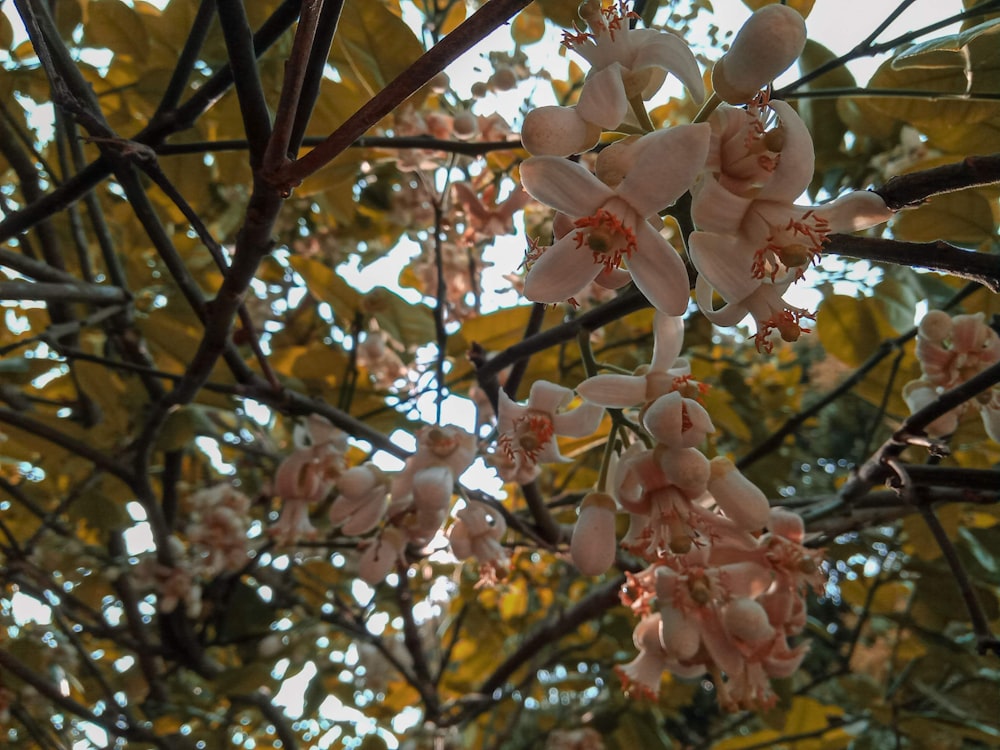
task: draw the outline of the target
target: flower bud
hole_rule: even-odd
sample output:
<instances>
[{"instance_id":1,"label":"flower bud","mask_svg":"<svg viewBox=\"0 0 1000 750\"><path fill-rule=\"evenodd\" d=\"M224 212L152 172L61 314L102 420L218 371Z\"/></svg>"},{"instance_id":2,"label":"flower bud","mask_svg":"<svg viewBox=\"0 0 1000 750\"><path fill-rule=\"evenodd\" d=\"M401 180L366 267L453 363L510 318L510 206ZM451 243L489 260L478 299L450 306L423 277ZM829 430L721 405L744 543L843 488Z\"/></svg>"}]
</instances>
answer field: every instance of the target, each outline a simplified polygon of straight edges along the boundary
<instances>
[{"instance_id":1,"label":"flower bud","mask_svg":"<svg viewBox=\"0 0 1000 750\"><path fill-rule=\"evenodd\" d=\"M602 131L600 126L589 123L579 116L574 108L553 106L535 108L525 116L522 127L521 138L523 147L533 155L543 155L566 156L587 151L598 143Z\"/></svg>"},{"instance_id":2,"label":"flower bud","mask_svg":"<svg viewBox=\"0 0 1000 750\"><path fill-rule=\"evenodd\" d=\"M770 508L765 494L744 476L727 457L719 456L711 460L711 476L707 488L725 515L742 529L748 531L760 530L767 522L770 512Z\"/></svg>"},{"instance_id":3,"label":"flower bud","mask_svg":"<svg viewBox=\"0 0 1000 750\"><path fill-rule=\"evenodd\" d=\"M600 575L608 570L614 561L617 544L615 526L615 519L617 507L613 498L606 493L592 492L585 497L581 504L580 514L573 532L570 548L572 560L582 574L592 576Z\"/></svg>"},{"instance_id":4,"label":"flower bud","mask_svg":"<svg viewBox=\"0 0 1000 750\"><path fill-rule=\"evenodd\" d=\"M788 6L775 4L762 7L750 17L737 34L729 50L716 64L712 74L713 87L718 96L725 102L736 105L744 104L753 99L760 90L789 67L798 58L805 46L806 32L803 16Z\"/></svg>"},{"instance_id":5,"label":"flower bud","mask_svg":"<svg viewBox=\"0 0 1000 750\"><path fill-rule=\"evenodd\" d=\"M726 606L723 616L724 627L731 637L747 643L753 644L772 639L775 631L771 625L766 611L758 602L747 598L736 598Z\"/></svg>"},{"instance_id":6,"label":"flower bud","mask_svg":"<svg viewBox=\"0 0 1000 750\"><path fill-rule=\"evenodd\" d=\"M711 475L710 462L701 452L694 448L669 449L661 444L655 450L655 455L658 463L664 474L672 484L676 485L688 498L695 498L704 493Z\"/></svg>"},{"instance_id":7,"label":"flower bud","mask_svg":"<svg viewBox=\"0 0 1000 750\"><path fill-rule=\"evenodd\" d=\"M946 339L951 334L952 328L952 321L950 316L946 312L939 310L931 310L922 319L919 325L918 330L920 336L934 343L939 343Z\"/></svg>"}]
</instances>

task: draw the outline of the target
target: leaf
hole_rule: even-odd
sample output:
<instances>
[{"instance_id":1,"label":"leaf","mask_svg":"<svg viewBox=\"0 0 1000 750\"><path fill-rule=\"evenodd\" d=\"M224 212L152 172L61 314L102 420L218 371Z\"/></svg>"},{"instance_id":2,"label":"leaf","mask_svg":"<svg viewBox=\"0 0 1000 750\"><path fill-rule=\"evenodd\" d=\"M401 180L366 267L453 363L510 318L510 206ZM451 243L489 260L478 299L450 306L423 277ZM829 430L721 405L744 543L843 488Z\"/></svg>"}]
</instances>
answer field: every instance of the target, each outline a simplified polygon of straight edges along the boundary
<instances>
[{"instance_id":1,"label":"leaf","mask_svg":"<svg viewBox=\"0 0 1000 750\"><path fill-rule=\"evenodd\" d=\"M343 7L330 57L330 63L336 67L345 81L351 79L359 81L370 96L374 95L410 66L424 51L420 42L402 19L387 9L383 4L366 0L348 0Z\"/></svg>"},{"instance_id":2,"label":"leaf","mask_svg":"<svg viewBox=\"0 0 1000 750\"><path fill-rule=\"evenodd\" d=\"M818 310L816 325L816 333L827 352L849 366L856 367L862 364L879 346L886 339L898 336L898 332L893 329L886 316L882 302L875 298L856 298L844 295L835 295L825 298Z\"/></svg>"},{"instance_id":3,"label":"leaf","mask_svg":"<svg viewBox=\"0 0 1000 750\"><path fill-rule=\"evenodd\" d=\"M511 25L511 36L518 45L528 45L536 43L543 38L545 30L545 19L541 8L533 4L518 13Z\"/></svg>"},{"instance_id":4,"label":"leaf","mask_svg":"<svg viewBox=\"0 0 1000 750\"><path fill-rule=\"evenodd\" d=\"M0 13L0 49L9 50L12 46L14 37L13 30L9 20L5 14Z\"/></svg>"},{"instance_id":5,"label":"leaf","mask_svg":"<svg viewBox=\"0 0 1000 750\"><path fill-rule=\"evenodd\" d=\"M87 21L84 27L84 37L89 46L113 51L116 56L122 56L135 60L144 60L148 51L149 37L140 15L133 9L118 0L93 0L87 4Z\"/></svg>"},{"instance_id":6,"label":"leaf","mask_svg":"<svg viewBox=\"0 0 1000 750\"><path fill-rule=\"evenodd\" d=\"M330 268L318 260L300 256L291 256L288 261L292 268L303 278L310 293L318 302L325 302L329 304L338 318L344 322L350 322L361 307L362 295L353 288Z\"/></svg>"},{"instance_id":7,"label":"leaf","mask_svg":"<svg viewBox=\"0 0 1000 750\"><path fill-rule=\"evenodd\" d=\"M895 57L890 63L895 70L910 67L953 67L964 68L970 52L969 47L975 40L995 44L995 39L979 39L985 35L992 35L1000 32L1000 19L994 19L976 25L960 33L934 39L913 45Z\"/></svg>"},{"instance_id":8,"label":"leaf","mask_svg":"<svg viewBox=\"0 0 1000 750\"><path fill-rule=\"evenodd\" d=\"M786 3L781 0L743 0L744 4L753 11L757 10L768 5L777 4L784 4L796 10L806 19L815 4L815 0L788 0Z\"/></svg>"},{"instance_id":9,"label":"leaf","mask_svg":"<svg viewBox=\"0 0 1000 750\"><path fill-rule=\"evenodd\" d=\"M914 209L897 213L890 225L894 237L901 240L916 242L931 242L941 239L958 244L974 246L995 237L995 222L990 202L978 190L964 190L932 197L928 202Z\"/></svg>"},{"instance_id":10,"label":"leaf","mask_svg":"<svg viewBox=\"0 0 1000 750\"><path fill-rule=\"evenodd\" d=\"M215 435L217 430L206 414L204 407L195 405L186 405L170 411L157 436L155 447L159 450L167 452L184 449L192 445L196 437L206 435Z\"/></svg>"},{"instance_id":11,"label":"leaf","mask_svg":"<svg viewBox=\"0 0 1000 750\"><path fill-rule=\"evenodd\" d=\"M411 303L390 290L378 287L365 295L362 302L362 309L377 321L381 330L410 352L419 346L435 341L437 337L433 314L430 308L422 303Z\"/></svg>"}]
</instances>

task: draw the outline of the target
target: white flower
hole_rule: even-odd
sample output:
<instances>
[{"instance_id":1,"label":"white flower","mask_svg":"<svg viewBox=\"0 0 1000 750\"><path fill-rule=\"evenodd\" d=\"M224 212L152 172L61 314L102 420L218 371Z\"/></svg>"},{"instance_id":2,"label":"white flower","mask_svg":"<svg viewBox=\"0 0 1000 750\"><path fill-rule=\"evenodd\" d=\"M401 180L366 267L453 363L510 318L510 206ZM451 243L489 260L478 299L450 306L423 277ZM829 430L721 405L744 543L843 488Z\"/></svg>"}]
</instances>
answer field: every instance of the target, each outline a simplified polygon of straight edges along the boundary
<instances>
[{"instance_id":1,"label":"white flower","mask_svg":"<svg viewBox=\"0 0 1000 750\"><path fill-rule=\"evenodd\" d=\"M589 0L580 6L580 14L588 23L590 33L565 34L564 44L587 60L591 67L575 107L542 107L529 112L524 121L521 134L524 147L534 155L566 156L588 150L596 145L602 130L614 130L629 117L630 102L639 98L647 101L661 88L668 74L676 75L696 100L704 99L704 87L696 59L683 39L669 32L650 29L629 28L628 20L634 16L623 3L603 9L600 0Z\"/></svg>"},{"instance_id":2,"label":"white flower","mask_svg":"<svg viewBox=\"0 0 1000 750\"><path fill-rule=\"evenodd\" d=\"M805 190L813 176L814 154L811 138L802 120L786 102L774 101L765 108L752 107L747 111L721 106L711 117L713 132L707 170L692 189L692 217L698 229L690 238L690 256L700 275L696 285L696 298L701 309L712 322L723 326L734 325L749 313L758 321L757 348L771 351L770 332L776 328L785 341L795 341L804 330L799 321L810 314L786 304L782 298L789 285L801 277L809 264L817 259L830 233L856 231L882 222L892 216L881 197L872 192L852 192L822 206L801 206L792 204ZM713 291L722 296L726 304L717 309L712 300ZM769 111L779 118L773 123Z\"/></svg>"},{"instance_id":3,"label":"white flower","mask_svg":"<svg viewBox=\"0 0 1000 750\"><path fill-rule=\"evenodd\" d=\"M523 185L533 197L572 218L577 231L562 236L532 263L525 281L524 295L535 302L554 303L566 300L587 287L603 271L626 265L636 285L656 308L670 315L680 315L686 309L689 297L689 283L683 262L669 242L648 221L687 191L704 162L709 149L710 128L705 124L680 126L647 135L632 144L637 156L630 170L615 188L609 187L581 165L554 156L531 157L520 166Z\"/></svg>"},{"instance_id":4,"label":"white flower","mask_svg":"<svg viewBox=\"0 0 1000 750\"><path fill-rule=\"evenodd\" d=\"M584 403L570 411L559 413L559 409L569 404L573 398L573 391L560 385L545 381L536 381L531 387L527 403L523 405L514 402L502 389L499 394L498 429L500 450L523 467L543 463L561 462L567 460L560 453L554 436L584 437L593 433L597 428L603 415L603 409L593 404Z\"/></svg>"}]
</instances>

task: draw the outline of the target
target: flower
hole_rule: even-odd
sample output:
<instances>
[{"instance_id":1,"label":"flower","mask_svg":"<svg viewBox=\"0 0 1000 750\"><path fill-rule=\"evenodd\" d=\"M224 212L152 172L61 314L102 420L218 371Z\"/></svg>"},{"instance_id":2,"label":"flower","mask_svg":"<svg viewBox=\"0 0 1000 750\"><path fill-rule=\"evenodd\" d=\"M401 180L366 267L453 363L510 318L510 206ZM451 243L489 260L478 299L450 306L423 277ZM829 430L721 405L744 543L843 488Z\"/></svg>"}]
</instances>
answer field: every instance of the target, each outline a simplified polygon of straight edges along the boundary
<instances>
[{"instance_id":1,"label":"flower","mask_svg":"<svg viewBox=\"0 0 1000 750\"><path fill-rule=\"evenodd\" d=\"M698 230L690 236L690 257L700 275L696 283L696 299L705 316L717 325L734 325L750 313L759 325L756 337L758 350L771 351L770 332L776 329L785 341L794 341L806 330L800 320L812 317L808 312L788 305L781 296L818 258L829 233L856 231L885 221L892 215L881 197L873 192L855 191L822 206L799 206L792 203L804 191L813 177L814 153L810 135L801 119L786 102L773 101L766 105L754 104L746 111L730 107L719 107L710 118L713 134L706 169L692 189L692 217ZM721 308L714 307L713 291L726 300Z\"/></svg>"},{"instance_id":2,"label":"flower","mask_svg":"<svg viewBox=\"0 0 1000 750\"><path fill-rule=\"evenodd\" d=\"M329 509L329 518L332 525L336 526L340 525L342 533L353 536L364 534L372 530L382 519L386 510L389 482L382 470L369 462L347 470L338 478L337 485L339 493Z\"/></svg>"},{"instance_id":3,"label":"flower","mask_svg":"<svg viewBox=\"0 0 1000 750\"><path fill-rule=\"evenodd\" d=\"M505 518L493 509L483 503L471 501L467 506L457 512L455 521L447 532L453 554L462 561L474 557L480 562L480 586L497 581L497 573L506 569L510 559L500 541L507 529Z\"/></svg>"},{"instance_id":4,"label":"flower","mask_svg":"<svg viewBox=\"0 0 1000 750\"><path fill-rule=\"evenodd\" d=\"M603 409L593 404L584 403L569 411L559 413L559 409L569 404L573 398L573 390L541 379L532 384L527 403L522 405L512 400L502 389L499 393L498 416L499 448L520 469L541 463L563 462L567 460L560 453L554 436L584 437L593 433L597 428L603 415Z\"/></svg>"},{"instance_id":5,"label":"flower","mask_svg":"<svg viewBox=\"0 0 1000 750\"><path fill-rule=\"evenodd\" d=\"M626 265L636 285L657 309L674 316L685 312L689 297L689 283L683 261L668 241L646 220L671 204L690 187L708 152L710 127L705 124L680 126L646 135L631 144L636 153L632 167L616 187L611 188L579 164L551 156L532 157L521 164L521 181L530 195L572 218L576 230L555 241L531 264L525 282L524 295L535 302L556 303L576 295L604 272Z\"/></svg>"},{"instance_id":6,"label":"flower","mask_svg":"<svg viewBox=\"0 0 1000 750\"><path fill-rule=\"evenodd\" d=\"M588 0L580 6L580 15L587 21L590 31L564 34L564 44L590 62L591 67L575 107L546 106L533 110L526 115L522 129L522 141L525 148L534 155L566 156L588 150L596 144L603 129L614 130L626 119L632 102L638 99L648 100L660 89L668 74L674 74L697 100L704 98L704 88L696 59L683 39L669 32L650 29L629 28L628 19L635 16L623 1L606 9L599 0Z\"/></svg>"},{"instance_id":7,"label":"flower","mask_svg":"<svg viewBox=\"0 0 1000 750\"><path fill-rule=\"evenodd\" d=\"M467 240L473 242L514 233L513 215L531 202L531 197L518 186L503 201L497 201L497 186L494 182L482 189L482 198L477 193L477 188L467 182L455 182L452 187L456 198L461 205L465 214L466 229L464 235Z\"/></svg>"},{"instance_id":8,"label":"flower","mask_svg":"<svg viewBox=\"0 0 1000 750\"><path fill-rule=\"evenodd\" d=\"M615 374L601 374L585 379L577 388L578 393L587 401L606 407L621 408L644 404L674 390L682 391L684 396L700 390L701 386L690 379L690 365L686 358L678 358L683 344L684 322L681 317L670 316L656 310L654 318L654 345L650 365L638 368L633 375Z\"/></svg>"}]
</instances>

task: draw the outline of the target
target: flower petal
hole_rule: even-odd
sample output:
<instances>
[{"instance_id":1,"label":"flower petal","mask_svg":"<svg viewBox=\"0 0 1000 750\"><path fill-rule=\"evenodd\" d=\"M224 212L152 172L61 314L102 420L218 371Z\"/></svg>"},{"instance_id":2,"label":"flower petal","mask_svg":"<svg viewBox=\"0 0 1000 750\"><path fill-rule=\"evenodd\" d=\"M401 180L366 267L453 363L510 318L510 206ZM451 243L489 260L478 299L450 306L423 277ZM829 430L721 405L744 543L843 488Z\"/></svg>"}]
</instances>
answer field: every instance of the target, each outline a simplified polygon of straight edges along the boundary
<instances>
[{"instance_id":1,"label":"flower petal","mask_svg":"<svg viewBox=\"0 0 1000 750\"><path fill-rule=\"evenodd\" d=\"M622 408L639 404L645 400L647 382L645 376L640 376L617 374L604 374L588 378L579 384L577 391L581 397L592 403L603 407Z\"/></svg>"},{"instance_id":2,"label":"flower petal","mask_svg":"<svg viewBox=\"0 0 1000 750\"><path fill-rule=\"evenodd\" d=\"M716 325L724 327L737 325L748 313L746 306L739 303L727 303L717 311L714 307L713 294L714 290L710 282L703 276L699 276L696 282L696 300L699 308L708 320Z\"/></svg>"},{"instance_id":3,"label":"flower petal","mask_svg":"<svg viewBox=\"0 0 1000 750\"><path fill-rule=\"evenodd\" d=\"M751 272L753 248L748 245L738 236L705 232L693 232L689 239L689 250L691 259L697 270L727 302L740 303L750 296L761 285L761 280L753 277Z\"/></svg>"},{"instance_id":4,"label":"flower petal","mask_svg":"<svg viewBox=\"0 0 1000 750\"><path fill-rule=\"evenodd\" d=\"M713 232L734 234L740 231L745 215L754 203L752 199L738 195L725 188L711 175L706 175L692 188L692 219L699 230Z\"/></svg>"},{"instance_id":5,"label":"flower petal","mask_svg":"<svg viewBox=\"0 0 1000 750\"><path fill-rule=\"evenodd\" d=\"M706 123L678 126L654 132L641 138L634 146L639 150L634 165L617 189L618 195L632 206L639 215L645 218L672 204L682 195L689 190L706 159L711 135L711 126Z\"/></svg>"},{"instance_id":6,"label":"flower petal","mask_svg":"<svg viewBox=\"0 0 1000 750\"><path fill-rule=\"evenodd\" d=\"M829 232L851 232L871 227L889 220L894 213L885 205L884 199L873 191L855 191L846 194L829 203L819 207L814 212L816 216L824 219L829 222Z\"/></svg>"},{"instance_id":7,"label":"flower petal","mask_svg":"<svg viewBox=\"0 0 1000 750\"><path fill-rule=\"evenodd\" d=\"M657 311L654 317L654 345L650 366L651 370L666 370L672 367L683 347L684 321L682 317L670 315Z\"/></svg>"},{"instance_id":8,"label":"flower petal","mask_svg":"<svg viewBox=\"0 0 1000 750\"><path fill-rule=\"evenodd\" d=\"M525 279L524 296L535 302L551 304L564 301L578 293L593 281L604 266L594 262L589 249L578 247L574 234L568 234L553 245L548 247L532 265Z\"/></svg>"},{"instance_id":9,"label":"flower petal","mask_svg":"<svg viewBox=\"0 0 1000 750\"><path fill-rule=\"evenodd\" d=\"M527 405L527 409L546 413L552 415L560 408L570 403L573 397L573 391L558 384L543 380L538 380L531 385Z\"/></svg>"},{"instance_id":10,"label":"flower petal","mask_svg":"<svg viewBox=\"0 0 1000 750\"><path fill-rule=\"evenodd\" d=\"M690 297L690 286L686 269L682 260L670 243L651 227L647 222L643 221L636 228L637 249L626 262L637 287L657 309L669 315L677 316L682 314L687 308Z\"/></svg>"},{"instance_id":11,"label":"flower petal","mask_svg":"<svg viewBox=\"0 0 1000 750\"><path fill-rule=\"evenodd\" d=\"M586 437L593 434L597 429L604 414L604 408L596 404L585 402L573 410L553 416L553 424L556 434L568 437Z\"/></svg>"},{"instance_id":12,"label":"flower petal","mask_svg":"<svg viewBox=\"0 0 1000 750\"><path fill-rule=\"evenodd\" d=\"M650 67L660 68L675 75L687 89L696 102L704 99L705 94L702 76L695 57L686 42L678 36L668 31L661 31L650 29L637 29L631 31L629 37L635 51L631 68L634 72ZM656 91L643 91L644 98L648 99Z\"/></svg>"},{"instance_id":13,"label":"flower petal","mask_svg":"<svg viewBox=\"0 0 1000 750\"><path fill-rule=\"evenodd\" d=\"M614 63L607 68L592 70L585 81L576 106L577 113L586 121L597 124L607 130L614 130L621 124L628 112L629 105L622 77L623 72L620 64Z\"/></svg>"},{"instance_id":14,"label":"flower petal","mask_svg":"<svg viewBox=\"0 0 1000 750\"><path fill-rule=\"evenodd\" d=\"M574 218L592 215L614 195L614 191L599 180L585 168L577 163L556 156L539 156L528 159L521 164L520 174L523 187L536 200Z\"/></svg>"},{"instance_id":15,"label":"flower petal","mask_svg":"<svg viewBox=\"0 0 1000 750\"><path fill-rule=\"evenodd\" d=\"M802 119L788 103L780 100L774 100L768 104L780 118L784 136L778 164L769 181L761 190L757 197L763 199L792 202L804 192L814 177L815 158L812 138Z\"/></svg>"}]
</instances>

